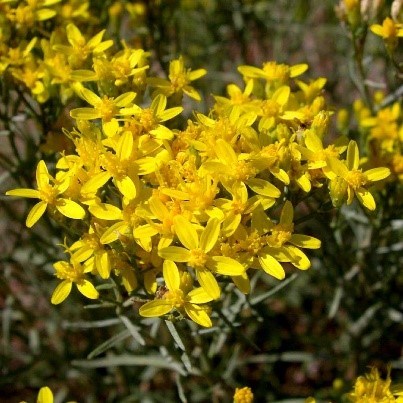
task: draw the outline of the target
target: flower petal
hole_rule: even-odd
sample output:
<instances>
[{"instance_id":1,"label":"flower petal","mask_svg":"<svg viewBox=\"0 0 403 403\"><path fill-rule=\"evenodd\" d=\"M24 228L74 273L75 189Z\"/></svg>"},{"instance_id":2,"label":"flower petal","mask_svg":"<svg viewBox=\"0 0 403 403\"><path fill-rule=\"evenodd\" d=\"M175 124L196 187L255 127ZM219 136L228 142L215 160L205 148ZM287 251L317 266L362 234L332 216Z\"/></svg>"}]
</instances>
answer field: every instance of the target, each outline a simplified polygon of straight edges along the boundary
<instances>
[{"instance_id":1,"label":"flower petal","mask_svg":"<svg viewBox=\"0 0 403 403\"><path fill-rule=\"evenodd\" d=\"M49 387L42 387L39 392L38 395L37 399L37 403L53 403L54 401L53 393Z\"/></svg>"},{"instance_id":2,"label":"flower petal","mask_svg":"<svg viewBox=\"0 0 403 403\"><path fill-rule=\"evenodd\" d=\"M371 211L374 211L376 208L376 203L371 193L366 189L362 187L355 191L355 193L357 198L360 202L360 203Z\"/></svg>"},{"instance_id":3,"label":"flower petal","mask_svg":"<svg viewBox=\"0 0 403 403\"><path fill-rule=\"evenodd\" d=\"M375 168L368 170L364 172L366 176L369 181L378 181L384 179L390 175L390 169L385 167L378 167L380 168Z\"/></svg>"},{"instance_id":4,"label":"flower petal","mask_svg":"<svg viewBox=\"0 0 403 403\"><path fill-rule=\"evenodd\" d=\"M197 287L199 288L194 289L188 293L189 301L191 303L196 304L200 304L209 302L213 299L212 298L202 287Z\"/></svg>"},{"instance_id":5,"label":"flower petal","mask_svg":"<svg viewBox=\"0 0 403 403\"><path fill-rule=\"evenodd\" d=\"M282 281L285 277L285 272L283 267L275 258L268 254L263 254L261 253L258 258L260 264L264 271L268 274Z\"/></svg>"},{"instance_id":6,"label":"flower petal","mask_svg":"<svg viewBox=\"0 0 403 403\"><path fill-rule=\"evenodd\" d=\"M310 268L311 264L309 260L305 254L299 249L294 246L288 245L284 247L286 249L290 256L290 262L296 267L301 270L306 270Z\"/></svg>"},{"instance_id":7,"label":"flower petal","mask_svg":"<svg viewBox=\"0 0 403 403\"><path fill-rule=\"evenodd\" d=\"M163 264L163 276L166 284L169 290L176 290L180 289L180 277L179 270L177 266L173 261L169 260L165 260Z\"/></svg>"},{"instance_id":8,"label":"flower petal","mask_svg":"<svg viewBox=\"0 0 403 403\"><path fill-rule=\"evenodd\" d=\"M211 268L219 274L233 276L242 275L245 271L245 267L240 263L234 259L224 256L214 256L208 264Z\"/></svg>"},{"instance_id":9,"label":"flower petal","mask_svg":"<svg viewBox=\"0 0 403 403\"><path fill-rule=\"evenodd\" d=\"M310 249L319 249L321 246L321 242L319 239L309 236L301 234L293 234L289 242L298 247Z\"/></svg>"},{"instance_id":10,"label":"flower petal","mask_svg":"<svg viewBox=\"0 0 403 403\"><path fill-rule=\"evenodd\" d=\"M184 246L190 250L198 248L199 244L199 238L196 230L194 226L187 219L180 215L176 215L173 220L175 232L183 246Z\"/></svg>"},{"instance_id":11,"label":"flower petal","mask_svg":"<svg viewBox=\"0 0 403 403\"><path fill-rule=\"evenodd\" d=\"M213 248L217 241L220 233L220 223L218 219L219 218L211 218L208 222L200 237L200 247L204 252L208 253Z\"/></svg>"},{"instance_id":12,"label":"flower petal","mask_svg":"<svg viewBox=\"0 0 403 403\"><path fill-rule=\"evenodd\" d=\"M57 305L55 304L59 304L62 302L67 298L71 291L72 286L72 282L70 281L65 280L57 286L52 295L51 299L51 303Z\"/></svg>"},{"instance_id":13,"label":"flower petal","mask_svg":"<svg viewBox=\"0 0 403 403\"><path fill-rule=\"evenodd\" d=\"M347 162L347 168L350 170L357 170L359 165L359 152L357 144L355 141L351 140L349 143L347 151L347 159L346 164Z\"/></svg>"},{"instance_id":14,"label":"flower petal","mask_svg":"<svg viewBox=\"0 0 403 403\"><path fill-rule=\"evenodd\" d=\"M111 264L110 260L109 255L105 250L95 253L95 266L101 278L106 279L110 277L111 268Z\"/></svg>"},{"instance_id":15,"label":"flower petal","mask_svg":"<svg viewBox=\"0 0 403 403\"><path fill-rule=\"evenodd\" d=\"M40 194L38 190L31 189L27 188L20 188L16 189L13 189L6 192L5 194L8 196L24 197L29 198L40 198Z\"/></svg>"},{"instance_id":16,"label":"flower petal","mask_svg":"<svg viewBox=\"0 0 403 403\"><path fill-rule=\"evenodd\" d=\"M121 179L119 179L115 178L115 182L117 187L122 194L130 200L136 199L135 198L137 194L137 190L135 184L132 179L128 176L125 176Z\"/></svg>"},{"instance_id":17,"label":"flower petal","mask_svg":"<svg viewBox=\"0 0 403 403\"><path fill-rule=\"evenodd\" d=\"M206 327L210 327L212 326L212 322L205 309L202 308L197 306L190 303L186 303L184 307L187 314L191 320L200 325Z\"/></svg>"},{"instance_id":18,"label":"flower petal","mask_svg":"<svg viewBox=\"0 0 403 403\"><path fill-rule=\"evenodd\" d=\"M94 217L105 220L121 220L123 216L121 210L117 207L113 205L106 203L100 203L89 206L89 211Z\"/></svg>"},{"instance_id":19,"label":"flower petal","mask_svg":"<svg viewBox=\"0 0 403 403\"><path fill-rule=\"evenodd\" d=\"M281 224L291 224L293 221L294 212L293 210L293 206L291 202L287 200L284 205L281 212L280 221Z\"/></svg>"},{"instance_id":20,"label":"flower petal","mask_svg":"<svg viewBox=\"0 0 403 403\"><path fill-rule=\"evenodd\" d=\"M251 289L250 282L247 273L245 272L244 274L237 276L232 276L232 279L237 288L243 293L248 295Z\"/></svg>"},{"instance_id":21,"label":"flower petal","mask_svg":"<svg viewBox=\"0 0 403 403\"><path fill-rule=\"evenodd\" d=\"M39 220L46 210L47 206L47 202L41 201L40 202L34 205L30 211L26 219L26 225L29 229L30 228Z\"/></svg>"},{"instance_id":22,"label":"flower petal","mask_svg":"<svg viewBox=\"0 0 403 403\"><path fill-rule=\"evenodd\" d=\"M190 253L187 249L180 247L173 246L169 246L164 248L160 249L158 253L160 257L167 260L171 260L175 262L188 262L190 259Z\"/></svg>"},{"instance_id":23,"label":"flower petal","mask_svg":"<svg viewBox=\"0 0 403 403\"><path fill-rule=\"evenodd\" d=\"M83 280L81 283L77 283L77 287L81 294L90 299L97 299L99 296L99 294L92 283L87 280Z\"/></svg>"},{"instance_id":24,"label":"flower petal","mask_svg":"<svg viewBox=\"0 0 403 403\"><path fill-rule=\"evenodd\" d=\"M212 273L208 270L204 269L199 269L196 271L197 277L197 279L200 285L212 299L217 299L220 297L221 291L216 279Z\"/></svg>"},{"instance_id":25,"label":"flower petal","mask_svg":"<svg viewBox=\"0 0 403 403\"><path fill-rule=\"evenodd\" d=\"M158 299L146 303L140 307L139 312L140 315L144 317L156 317L164 315L170 312L173 308L173 306L171 302L167 300L163 299Z\"/></svg>"},{"instance_id":26,"label":"flower petal","mask_svg":"<svg viewBox=\"0 0 403 403\"><path fill-rule=\"evenodd\" d=\"M246 181L246 184L257 194L269 197L276 198L280 197L281 193L279 189L272 184L265 180L257 178L251 178Z\"/></svg>"},{"instance_id":27,"label":"flower petal","mask_svg":"<svg viewBox=\"0 0 403 403\"><path fill-rule=\"evenodd\" d=\"M69 199L65 199L63 198L57 200L56 208L60 213L69 218L76 219L80 219L84 218L85 214L85 210L77 203Z\"/></svg>"}]
</instances>

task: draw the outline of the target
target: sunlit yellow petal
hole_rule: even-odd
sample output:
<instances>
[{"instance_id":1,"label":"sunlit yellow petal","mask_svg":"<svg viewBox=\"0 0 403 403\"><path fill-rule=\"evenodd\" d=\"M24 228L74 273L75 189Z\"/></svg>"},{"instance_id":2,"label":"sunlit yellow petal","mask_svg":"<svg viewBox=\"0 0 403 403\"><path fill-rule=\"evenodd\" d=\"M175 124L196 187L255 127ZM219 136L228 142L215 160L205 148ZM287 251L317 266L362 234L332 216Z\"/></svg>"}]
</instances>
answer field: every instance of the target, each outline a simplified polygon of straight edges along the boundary
<instances>
[{"instance_id":1,"label":"sunlit yellow petal","mask_svg":"<svg viewBox=\"0 0 403 403\"><path fill-rule=\"evenodd\" d=\"M158 317L166 314L170 312L173 308L173 306L171 302L167 300L163 299L158 299L146 303L140 307L139 312L140 315L144 317Z\"/></svg>"},{"instance_id":2,"label":"sunlit yellow petal","mask_svg":"<svg viewBox=\"0 0 403 403\"><path fill-rule=\"evenodd\" d=\"M90 299L97 299L99 296L99 294L92 283L87 280L83 280L82 282L78 283L77 282L77 287L80 293L82 294L86 297Z\"/></svg>"},{"instance_id":3,"label":"sunlit yellow petal","mask_svg":"<svg viewBox=\"0 0 403 403\"><path fill-rule=\"evenodd\" d=\"M115 178L115 182L117 187L122 194L129 200L132 200L136 198L137 192L136 186L132 179L128 176L124 176L123 178Z\"/></svg>"},{"instance_id":4,"label":"sunlit yellow petal","mask_svg":"<svg viewBox=\"0 0 403 403\"><path fill-rule=\"evenodd\" d=\"M359 163L359 152L357 144L355 141L350 141L348 146L347 153L347 158L346 162L348 170L354 170L358 169Z\"/></svg>"},{"instance_id":5,"label":"sunlit yellow petal","mask_svg":"<svg viewBox=\"0 0 403 403\"><path fill-rule=\"evenodd\" d=\"M95 109L91 108L84 107L82 108L76 108L70 111L70 115L73 119L80 120L91 120L101 118L102 115L101 112Z\"/></svg>"},{"instance_id":6,"label":"sunlit yellow petal","mask_svg":"<svg viewBox=\"0 0 403 403\"><path fill-rule=\"evenodd\" d=\"M145 237L149 238L152 237L158 233L158 230L150 225L151 224L147 224L140 226L136 227L133 231L133 234L134 238L141 238Z\"/></svg>"},{"instance_id":7,"label":"sunlit yellow petal","mask_svg":"<svg viewBox=\"0 0 403 403\"><path fill-rule=\"evenodd\" d=\"M372 195L367 189L363 188L358 188L360 189L356 190L355 194L360 203L371 211L374 211L376 208L376 204L374 199Z\"/></svg>"},{"instance_id":8,"label":"sunlit yellow petal","mask_svg":"<svg viewBox=\"0 0 403 403\"><path fill-rule=\"evenodd\" d=\"M184 246L190 250L198 248L199 244L199 238L196 230L194 226L185 218L181 215L176 215L173 220L175 232L180 241Z\"/></svg>"},{"instance_id":9,"label":"sunlit yellow petal","mask_svg":"<svg viewBox=\"0 0 403 403\"><path fill-rule=\"evenodd\" d=\"M30 211L26 219L26 225L29 229L30 228L40 219L45 212L47 207L47 203L43 201L40 201L40 202L34 205Z\"/></svg>"},{"instance_id":10,"label":"sunlit yellow petal","mask_svg":"<svg viewBox=\"0 0 403 403\"><path fill-rule=\"evenodd\" d=\"M265 180L257 178L251 178L246 181L247 185L257 194L273 198L277 198L280 197L281 193L279 189L269 182Z\"/></svg>"},{"instance_id":11,"label":"sunlit yellow petal","mask_svg":"<svg viewBox=\"0 0 403 403\"><path fill-rule=\"evenodd\" d=\"M46 165L44 161L42 160L38 163L36 171L36 178L38 189L41 189L46 188L50 181L50 176Z\"/></svg>"},{"instance_id":12,"label":"sunlit yellow petal","mask_svg":"<svg viewBox=\"0 0 403 403\"><path fill-rule=\"evenodd\" d=\"M61 303L62 302L67 298L71 291L72 286L72 282L70 281L65 280L57 286L52 295L51 299L51 303L56 305Z\"/></svg>"},{"instance_id":13,"label":"sunlit yellow petal","mask_svg":"<svg viewBox=\"0 0 403 403\"><path fill-rule=\"evenodd\" d=\"M375 168L368 170L364 172L366 176L369 181L378 181L387 178L390 174L390 168L380 167L379 168Z\"/></svg>"},{"instance_id":14,"label":"sunlit yellow petal","mask_svg":"<svg viewBox=\"0 0 403 403\"><path fill-rule=\"evenodd\" d=\"M299 249L294 246L288 245L284 247L286 249L290 256L290 262L296 267L301 270L306 270L310 268L311 264L309 260L305 254Z\"/></svg>"},{"instance_id":15,"label":"sunlit yellow petal","mask_svg":"<svg viewBox=\"0 0 403 403\"><path fill-rule=\"evenodd\" d=\"M202 326L207 327L211 327L212 323L210 318L207 313L204 309L190 303L186 303L184 307L186 312L190 319Z\"/></svg>"},{"instance_id":16,"label":"sunlit yellow petal","mask_svg":"<svg viewBox=\"0 0 403 403\"><path fill-rule=\"evenodd\" d=\"M89 208L89 212L95 217L106 220L117 220L122 219L122 211L117 207L113 205L106 203L100 203L92 205Z\"/></svg>"},{"instance_id":17,"label":"sunlit yellow petal","mask_svg":"<svg viewBox=\"0 0 403 403\"><path fill-rule=\"evenodd\" d=\"M128 230L129 229L129 225L125 222L119 222L114 224L110 227L103 233L99 241L103 244L108 244L113 242L117 240L121 234L125 234Z\"/></svg>"},{"instance_id":18,"label":"sunlit yellow petal","mask_svg":"<svg viewBox=\"0 0 403 403\"><path fill-rule=\"evenodd\" d=\"M121 161L129 159L132 153L133 149L133 135L130 131L126 131L120 136L116 149L116 154L119 159Z\"/></svg>"},{"instance_id":19,"label":"sunlit yellow petal","mask_svg":"<svg viewBox=\"0 0 403 403\"><path fill-rule=\"evenodd\" d=\"M327 162L330 169L338 176L343 178L347 175L349 171L346 165L341 161L335 158L328 158Z\"/></svg>"},{"instance_id":20,"label":"sunlit yellow petal","mask_svg":"<svg viewBox=\"0 0 403 403\"><path fill-rule=\"evenodd\" d=\"M190 254L189 250L186 249L181 247L172 246L168 246L159 250L158 255L164 259L171 260L177 262L188 262L190 259Z\"/></svg>"},{"instance_id":21,"label":"sunlit yellow petal","mask_svg":"<svg viewBox=\"0 0 403 403\"><path fill-rule=\"evenodd\" d=\"M217 241L220 233L220 223L218 219L216 218L211 218L208 222L200 237L200 247L203 251L207 253L208 252L213 248Z\"/></svg>"},{"instance_id":22,"label":"sunlit yellow petal","mask_svg":"<svg viewBox=\"0 0 403 403\"><path fill-rule=\"evenodd\" d=\"M35 14L38 21L42 21L47 20L54 17L56 15L56 11L54 10L43 8L45 9L36 10Z\"/></svg>"},{"instance_id":23,"label":"sunlit yellow petal","mask_svg":"<svg viewBox=\"0 0 403 403\"><path fill-rule=\"evenodd\" d=\"M232 146L222 139L218 139L216 142L216 146L214 150L219 159L229 165L237 163L238 159L236 154Z\"/></svg>"},{"instance_id":24,"label":"sunlit yellow petal","mask_svg":"<svg viewBox=\"0 0 403 403\"><path fill-rule=\"evenodd\" d=\"M123 94L122 94L115 99L114 102L116 106L121 107L125 107L132 102L135 98L136 97L136 93L134 92L127 92Z\"/></svg>"},{"instance_id":25,"label":"sunlit yellow petal","mask_svg":"<svg viewBox=\"0 0 403 403\"><path fill-rule=\"evenodd\" d=\"M106 279L110 277L111 268L111 264L110 260L109 255L105 250L101 250L100 252L96 252L95 255L95 265L98 272L101 278Z\"/></svg>"},{"instance_id":26,"label":"sunlit yellow petal","mask_svg":"<svg viewBox=\"0 0 403 403\"><path fill-rule=\"evenodd\" d=\"M197 277L197 279L200 285L212 299L217 299L220 297L221 291L216 279L212 273L208 270L204 269L198 269L196 273Z\"/></svg>"},{"instance_id":27,"label":"sunlit yellow petal","mask_svg":"<svg viewBox=\"0 0 403 403\"><path fill-rule=\"evenodd\" d=\"M304 73L308 69L308 65L306 64L299 64L290 67L290 76L291 78L296 77Z\"/></svg>"},{"instance_id":28,"label":"sunlit yellow petal","mask_svg":"<svg viewBox=\"0 0 403 403\"><path fill-rule=\"evenodd\" d=\"M158 119L160 122L164 122L173 118L182 113L183 109L183 107L173 107L175 108L171 108L164 111L158 115Z\"/></svg>"},{"instance_id":29,"label":"sunlit yellow petal","mask_svg":"<svg viewBox=\"0 0 403 403\"><path fill-rule=\"evenodd\" d=\"M290 240L288 241L296 246L303 248L312 249L317 249L321 247L321 241L318 239L307 235L299 234L293 234Z\"/></svg>"},{"instance_id":30,"label":"sunlit yellow petal","mask_svg":"<svg viewBox=\"0 0 403 403\"><path fill-rule=\"evenodd\" d=\"M260 253L258 259L260 264L265 272L270 275L282 281L285 277L285 272L283 267L282 266L275 258L268 254L266 254Z\"/></svg>"},{"instance_id":31,"label":"sunlit yellow petal","mask_svg":"<svg viewBox=\"0 0 403 403\"><path fill-rule=\"evenodd\" d=\"M176 290L180 288L180 276L179 271L177 266L173 261L169 260L165 260L163 264L163 276L166 284L169 290Z\"/></svg>"},{"instance_id":32,"label":"sunlit yellow petal","mask_svg":"<svg viewBox=\"0 0 403 403\"><path fill-rule=\"evenodd\" d=\"M189 301L190 302L196 304L200 304L209 302L213 299L212 298L202 287L197 287L199 288L194 289L188 293Z\"/></svg>"},{"instance_id":33,"label":"sunlit yellow petal","mask_svg":"<svg viewBox=\"0 0 403 403\"><path fill-rule=\"evenodd\" d=\"M38 395L37 399L37 403L53 403L54 399L53 394L49 387L42 387L39 392Z\"/></svg>"},{"instance_id":34,"label":"sunlit yellow petal","mask_svg":"<svg viewBox=\"0 0 403 403\"><path fill-rule=\"evenodd\" d=\"M25 188L20 188L16 189L13 189L6 192L6 195L9 196L23 197L32 198L40 198L40 194L38 190L31 189Z\"/></svg>"},{"instance_id":35,"label":"sunlit yellow petal","mask_svg":"<svg viewBox=\"0 0 403 403\"><path fill-rule=\"evenodd\" d=\"M101 172L93 176L82 186L81 191L82 194L90 193L94 193L100 188L109 180L111 176L109 172Z\"/></svg>"},{"instance_id":36,"label":"sunlit yellow petal","mask_svg":"<svg viewBox=\"0 0 403 403\"><path fill-rule=\"evenodd\" d=\"M57 202L56 207L59 212L65 216L69 218L76 219L80 219L84 218L85 214L85 210L77 203L71 200L67 199L58 199Z\"/></svg>"},{"instance_id":37,"label":"sunlit yellow petal","mask_svg":"<svg viewBox=\"0 0 403 403\"><path fill-rule=\"evenodd\" d=\"M245 272L245 267L240 263L234 259L224 256L214 256L211 261L208 262L209 267L210 267L219 274L234 276L241 275Z\"/></svg>"}]
</instances>

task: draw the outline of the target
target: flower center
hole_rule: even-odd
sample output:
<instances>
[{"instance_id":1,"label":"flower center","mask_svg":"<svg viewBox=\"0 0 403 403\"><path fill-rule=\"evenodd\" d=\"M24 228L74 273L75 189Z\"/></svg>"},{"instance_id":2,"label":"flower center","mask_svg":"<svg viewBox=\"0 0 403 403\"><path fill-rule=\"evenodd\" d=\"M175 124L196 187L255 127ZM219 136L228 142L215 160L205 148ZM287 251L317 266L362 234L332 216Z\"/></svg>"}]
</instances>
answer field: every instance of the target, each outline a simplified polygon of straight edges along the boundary
<instances>
[{"instance_id":1,"label":"flower center","mask_svg":"<svg viewBox=\"0 0 403 403\"><path fill-rule=\"evenodd\" d=\"M293 223L288 223L290 224L278 224L271 229L271 234L267 236L267 241L269 245L269 246L276 247L282 247L285 243L291 239L292 234L294 225Z\"/></svg>"},{"instance_id":2,"label":"flower center","mask_svg":"<svg viewBox=\"0 0 403 403\"><path fill-rule=\"evenodd\" d=\"M164 299L166 299L170 301L176 307L174 308L179 308L183 306L185 303L185 297L183 291L179 289L175 289L177 290L170 290L165 294L164 295Z\"/></svg>"},{"instance_id":3,"label":"flower center","mask_svg":"<svg viewBox=\"0 0 403 403\"><path fill-rule=\"evenodd\" d=\"M366 184L367 180L366 176L360 171L362 170L355 170L348 172L348 173L345 178L344 178L349 185L355 190L361 187Z\"/></svg>"},{"instance_id":4,"label":"flower center","mask_svg":"<svg viewBox=\"0 0 403 403\"><path fill-rule=\"evenodd\" d=\"M190 258L188 263L190 267L199 268L204 267L207 260L207 256L205 252L201 249L197 248L190 251Z\"/></svg>"}]
</instances>

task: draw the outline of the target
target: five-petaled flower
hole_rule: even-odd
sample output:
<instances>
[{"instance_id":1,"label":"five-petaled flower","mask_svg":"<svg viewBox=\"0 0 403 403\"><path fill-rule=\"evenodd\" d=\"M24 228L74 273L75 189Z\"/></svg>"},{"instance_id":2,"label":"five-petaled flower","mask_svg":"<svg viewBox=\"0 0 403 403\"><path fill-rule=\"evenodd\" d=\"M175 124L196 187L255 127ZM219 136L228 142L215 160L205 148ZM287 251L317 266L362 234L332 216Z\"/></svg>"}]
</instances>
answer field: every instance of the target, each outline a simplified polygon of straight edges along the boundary
<instances>
[{"instance_id":1,"label":"five-petaled flower","mask_svg":"<svg viewBox=\"0 0 403 403\"><path fill-rule=\"evenodd\" d=\"M82 219L85 215L85 211L79 204L74 201L60 196L69 187L69 177L65 175L62 179L56 180L50 175L45 163L42 159L38 164L36 172L37 190L26 188L19 188L10 190L6 192L6 195L13 196L41 199L30 211L26 219L26 226L31 227L38 221L45 212L48 207L55 207L60 213L69 218L78 219Z\"/></svg>"}]
</instances>

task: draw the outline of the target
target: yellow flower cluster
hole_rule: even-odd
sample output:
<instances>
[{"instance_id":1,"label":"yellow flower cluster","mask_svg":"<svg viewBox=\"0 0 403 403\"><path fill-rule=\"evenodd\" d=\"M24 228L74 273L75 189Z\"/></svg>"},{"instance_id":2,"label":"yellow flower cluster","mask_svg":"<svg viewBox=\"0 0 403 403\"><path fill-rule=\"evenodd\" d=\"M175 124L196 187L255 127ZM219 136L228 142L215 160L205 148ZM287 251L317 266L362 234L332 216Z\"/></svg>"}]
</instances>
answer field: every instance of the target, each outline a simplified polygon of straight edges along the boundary
<instances>
[{"instance_id":1,"label":"yellow flower cluster","mask_svg":"<svg viewBox=\"0 0 403 403\"><path fill-rule=\"evenodd\" d=\"M87 43L74 24L86 23L87 27L93 27L96 20L89 12L90 0L25 0L21 1L11 0L0 0L0 77L9 81L15 81L20 85L28 89L38 102L45 102L52 97L60 97L64 104L73 94L70 84L75 81L85 81L96 79L94 75L87 76L85 71L80 71L87 60L90 52L96 52L112 44L112 41L101 44L103 32ZM45 27L51 20L57 27L50 35Z\"/></svg>"},{"instance_id":2,"label":"yellow flower cluster","mask_svg":"<svg viewBox=\"0 0 403 403\"><path fill-rule=\"evenodd\" d=\"M403 402L403 390L400 384L396 390L391 386L392 381L389 373L386 379L382 379L377 369L373 367L369 373L358 377L355 382L353 390L347 395L348 401L356 403L392 403L396 402L401 403Z\"/></svg>"},{"instance_id":3,"label":"yellow flower cluster","mask_svg":"<svg viewBox=\"0 0 403 403\"><path fill-rule=\"evenodd\" d=\"M309 235L296 233L294 226L294 207L316 189L324 188L336 207L355 198L370 211L376 208L375 200L369 190L370 185L389 176L389 169L377 166L365 171L361 169L357 144L342 137L334 143L326 145L330 115L322 93L326 80L321 78L308 82L298 79L309 67L305 64L290 66L269 61L260 67L239 66L245 85L228 84L228 96L214 96L215 102L208 116L195 111L194 118L181 125L182 99L186 95L199 101L201 95L191 86L192 82L206 74L205 69L193 70L186 69L182 58L171 61L167 79L150 77L148 73L149 56L145 51L123 44L123 49L116 52L113 41L104 39L104 29L87 38L73 22L52 33L50 39L34 40L19 46L17 63L6 62L3 69L24 82L40 103L50 97L60 97L64 103L73 96L84 105L69 111L77 126L66 134L74 144L74 153L63 152L56 164L56 173L51 175L43 161L39 162L36 173L37 189L16 189L8 191L7 195L40 199L27 216L27 227L33 226L46 211L58 222L67 225L66 219L80 220L77 237L71 245L64 245L70 259L54 263L56 275L62 281L53 293L52 302L58 304L65 300L74 283L82 294L91 299L99 298L99 294L89 278L96 276L104 280L116 275L129 293L142 287L155 298L140 307L140 315L147 317L160 316L176 311L203 326L211 326L209 302L220 298L223 282L232 281L244 294L250 291L250 275L258 269L280 280L285 278L285 265L307 270L311 264L303 249L320 249L321 241ZM56 6L57 2L44 1L38 11ZM34 80L22 79L21 73L29 70ZM53 13L35 15L52 17ZM165 284L157 286L162 278ZM2 7L11 7L3 2Z\"/></svg>"},{"instance_id":4,"label":"yellow flower cluster","mask_svg":"<svg viewBox=\"0 0 403 403\"><path fill-rule=\"evenodd\" d=\"M385 166L389 168L392 174L391 180L403 181L403 157L402 153L403 137L403 113L401 103L397 101L387 106L381 107L384 100L384 96L380 91L376 96L378 108L377 112L372 114L370 110L363 105L361 101L356 101L354 105L354 111L361 137L366 140L368 150L368 154L365 163L366 166L371 167Z\"/></svg>"},{"instance_id":5,"label":"yellow flower cluster","mask_svg":"<svg viewBox=\"0 0 403 403\"><path fill-rule=\"evenodd\" d=\"M236 388L233 398L233 402L236 403L252 403L254 399L254 396L250 387L244 387L242 388Z\"/></svg>"}]
</instances>

